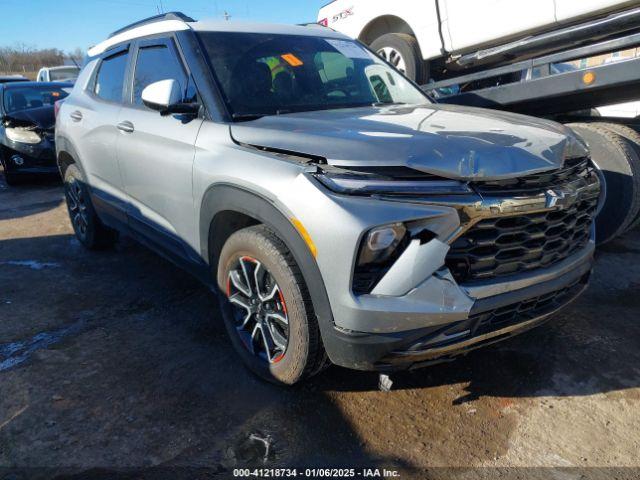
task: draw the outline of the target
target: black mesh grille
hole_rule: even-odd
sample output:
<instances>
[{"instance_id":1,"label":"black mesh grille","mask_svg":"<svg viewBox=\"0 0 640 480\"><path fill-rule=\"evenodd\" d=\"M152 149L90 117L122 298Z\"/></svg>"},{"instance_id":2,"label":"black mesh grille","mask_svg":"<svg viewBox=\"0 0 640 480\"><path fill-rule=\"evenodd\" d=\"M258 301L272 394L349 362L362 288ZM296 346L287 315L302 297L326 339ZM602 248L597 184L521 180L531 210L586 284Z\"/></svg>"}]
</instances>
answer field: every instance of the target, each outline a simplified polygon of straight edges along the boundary
<instances>
[{"instance_id":1,"label":"black mesh grille","mask_svg":"<svg viewBox=\"0 0 640 480\"><path fill-rule=\"evenodd\" d=\"M589 273L563 288L538 296L489 311L472 315L466 320L452 324L421 339L408 348L403 352L425 352L431 349L444 347L467 341L472 338L488 334L532 320L539 319L556 312L576 298L588 283Z\"/></svg>"},{"instance_id":2,"label":"black mesh grille","mask_svg":"<svg viewBox=\"0 0 640 480\"><path fill-rule=\"evenodd\" d=\"M572 299L581 291L587 280L582 280L560 290L543 295L481 314L474 315L468 319L475 324L474 335L482 335L519 323L542 316L561 307Z\"/></svg>"},{"instance_id":3,"label":"black mesh grille","mask_svg":"<svg viewBox=\"0 0 640 480\"><path fill-rule=\"evenodd\" d=\"M507 194L511 195L538 192L564 184L581 176L585 176L589 173L590 163L588 158L566 159L563 168L551 171L513 179L479 182L473 184L474 188L481 193L500 194Z\"/></svg>"},{"instance_id":4,"label":"black mesh grille","mask_svg":"<svg viewBox=\"0 0 640 480\"><path fill-rule=\"evenodd\" d=\"M583 198L567 209L516 216L485 219L476 224L462 236L454 242L446 260L446 264L458 283L466 283L510 275L548 266L567 258L587 246L590 236L590 229L598 204L598 193Z\"/></svg>"}]
</instances>

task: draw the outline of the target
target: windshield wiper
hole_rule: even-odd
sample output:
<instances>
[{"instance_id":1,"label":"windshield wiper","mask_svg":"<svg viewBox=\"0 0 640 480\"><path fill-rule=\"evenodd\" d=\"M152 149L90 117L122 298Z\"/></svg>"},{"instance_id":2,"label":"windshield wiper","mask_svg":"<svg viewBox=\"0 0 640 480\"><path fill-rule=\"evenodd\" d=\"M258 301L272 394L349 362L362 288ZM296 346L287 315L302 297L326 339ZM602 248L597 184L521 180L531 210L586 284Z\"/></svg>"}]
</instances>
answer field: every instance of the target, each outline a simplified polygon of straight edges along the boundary
<instances>
[{"instance_id":1,"label":"windshield wiper","mask_svg":"<svg viewBox=\"0 0 640 480\"><path fill-rule=\"evenodd\" d=\"M372 104L373 107L392 106L407 105L406 103L402 102L376 102Z\"/></svg>"},{"instance_id":2,"label":"windshield wiper","mask_svg":"<svg viewBox=\"0 0 640 480\"><path fill-rule=\"evenodd\" d=\"M243 114L235 113L231 115L234 120L243 121L247 121L256 120L261 118L265 116L267 114L255 114L251 113Z\"/></svg>"}]
</instances>

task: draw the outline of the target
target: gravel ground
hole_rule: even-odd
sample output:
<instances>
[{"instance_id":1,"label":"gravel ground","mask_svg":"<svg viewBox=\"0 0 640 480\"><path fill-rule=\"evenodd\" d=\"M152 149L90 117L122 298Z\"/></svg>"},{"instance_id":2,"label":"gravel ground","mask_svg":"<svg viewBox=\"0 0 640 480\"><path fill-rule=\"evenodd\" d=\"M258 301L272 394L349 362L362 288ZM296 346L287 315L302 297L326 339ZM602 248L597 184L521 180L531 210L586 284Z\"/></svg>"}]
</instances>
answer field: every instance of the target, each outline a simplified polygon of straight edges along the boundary
<instances>
[{"instance_id":1,"label":"gravel ground","mask_svg":"<svg viewBox=\"0 0 640 480\"><path fill-rule=\"evenodd\" d=\"M59 183L42 183L10 188L0 182L0 478L132 478L230 478L234 468L251 466L344 467L388 468L400 472L402 478L612 478L639 478L640 470L640 232L633 233L600 250L591 289L573 305L547 325L499 345L473 353L455 362L393 377L393 391L379 392L377 375L333 367L303 386L285 390L259 381L242 367L228 342L212 295L189 275L130 240L123 239L114 251L89 254L73 238Z\"/></svg>"}]
</instances>

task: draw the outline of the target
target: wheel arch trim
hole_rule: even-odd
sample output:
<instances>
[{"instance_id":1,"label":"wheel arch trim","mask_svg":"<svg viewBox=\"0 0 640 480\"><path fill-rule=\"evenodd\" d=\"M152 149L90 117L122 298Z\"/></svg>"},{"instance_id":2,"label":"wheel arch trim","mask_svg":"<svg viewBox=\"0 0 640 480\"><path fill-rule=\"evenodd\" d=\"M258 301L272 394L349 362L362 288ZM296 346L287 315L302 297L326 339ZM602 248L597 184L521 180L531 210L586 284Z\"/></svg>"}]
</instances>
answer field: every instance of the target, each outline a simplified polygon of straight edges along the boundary
<instances>
[{"instance_id":1,"label":"wheel arch trim","mask_svg":"<svg viewBox=\"0 0 640 480\"><path fill-rule=\"evenodd\" d=\"M331 341L334 324L333 316L323 279L316 261L306 242L294 225L291 218L280 210L272 201L253 191L233 185L224 183L211 186L206 192L201 203L200 218L200 237L202 258L208 262L214 276L217 270L217 262L216 253L211 251L211 242L215 237L215 233L212 229L217 214L227 211L234 211L250 217L272 229L277 234L290 250L302 274L311 297L314 309L320 328L326 350L331 358Z\"/></svg>"},{"instance_id":2,"label":"wheel arch trim","mask_svg":"<svg viewBox=\"0 0 640 480\"><path fill-rule=\"evenodd\" d=\"M64 174L60 160L62 154L66 154L72 158L74 162L86 177L86 172L82 163L81 159L72 143L67 137L63 136L56 136L56 162L58 166L61 176L64 176Z\"/></svg>"}]
</instances>

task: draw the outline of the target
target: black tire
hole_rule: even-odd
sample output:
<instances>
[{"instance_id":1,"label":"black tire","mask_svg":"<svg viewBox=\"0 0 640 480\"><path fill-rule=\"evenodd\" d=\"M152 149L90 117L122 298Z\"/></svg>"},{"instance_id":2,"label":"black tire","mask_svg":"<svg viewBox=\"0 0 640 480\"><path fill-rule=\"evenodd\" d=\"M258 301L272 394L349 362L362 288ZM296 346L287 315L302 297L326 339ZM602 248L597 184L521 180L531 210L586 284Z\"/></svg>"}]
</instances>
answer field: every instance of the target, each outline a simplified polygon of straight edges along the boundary
<instances>
[{"instance_id":1,"label":"black tire","mask_svg":"<svg viewBox=\"0 0 640 480\"><path fill-rule=\"evenodd\" d=\"M2 153L0 148L0 166L2 166L3 170L3 174L5 181L5 183L9 186L13 186L17 184L18 180L16 176L11 174L8 170L3 157Z\"/></svg>"},{"instance_id":2,"label":"black tire","mask_svg":"<svg viewBox=\"0 0 640 480\"><path fill-rule=\"evenodd\" d=\"M594 125L608 130L620 135L631 142L633 148L636 153L637 157L630 157L628 160L634 164L631 165L637 178L640 179L640 133L628 126L622 124L607 122L598 122L593 124ZM636 228L640 225L640 211L632 221L625 231L629 231Z\"/></svg>"},{"instance_id":3,"label":"black tire","mask_svg":"<svg viewBox=\"0 0 640 480\"><path fill-rule=\"evenodd\" d=\"M75 165L69 165L64 173L64 189L67 206L71 223L77 238L83 246L90 250L102 250L112 247L118 239L118 232L112 229L107 227L102 223L94 209L84 177L79 168Z\"/></svg>"},{"instance_id":4,"label":"black tire","mask_svg":"<svg viewBox=\"0 0 640 480\"><path fill-rule=\"evenodd\" d=\"M604 205L596 220L597 243L601 245L610 241L622 233L629 227L640 211L640 159L631 142L622 136L595 123L578 123L567 125L586 141L590 148L592 159L603 175L606 186L606 197Z\"/></svg>"},{"instance_id":5,"label":"black tire","mask_svg":"<svg viewBox=\"0 0 640 480\"><path fill-rule=\"evenodd\" d=\"M19 185L20 182L18 177L16 175L12 174L5 169L4 172L4 177L5 183L9 186L14 186Z\"/></svg>"},{"instance_id":6,"label":"black tire","mask_svg":"<svg viewBox=\"0 0 640 480\"><path fill-rule=\"evenodd\" d=\"M412 35L399 33L389 33L378 38L371 43L370 48L380 55L381 51L386 48L390 48L398 52L404 61L406 68L404 72L405 76L419 84L423 83L427 81L427 68L422 56L418 42ZM392 60L381 55L386 60L395 65Z\"/></svg>"},{"instance_id":7,"label":"black tire","mask_svg":"<svg viewBox=\"0 0 640 480\"><path fill-rule=\"evenodd\" d=\"M221 252L216 274L222 315L233 346L248 368L263 379L281 385L293 385L319 372L326 362L326 355L321 341L319 328L310 297L302 275L291 253L281 239L265 226L259 225L240 230L229 237ZM262 291L278 291L279 305L263 307L271 311L275 311L287 317L286 346L272 354L264 354L266 342L261 333L256 334L255 342L249 331L256 333L255 327L264 313L261 307L254 313L233 305L229 299L239 296L243 303L251 303L249 297L237 290L232 282L232 271L240 272L238 265L245 269L245 278L255 278L254 290L258 281L257 268L262 276L266 271L271 283ZM242 327L243 320L247 325ZM249 270L253 267L253 275Z\"/></svg>"}]
</instances>

